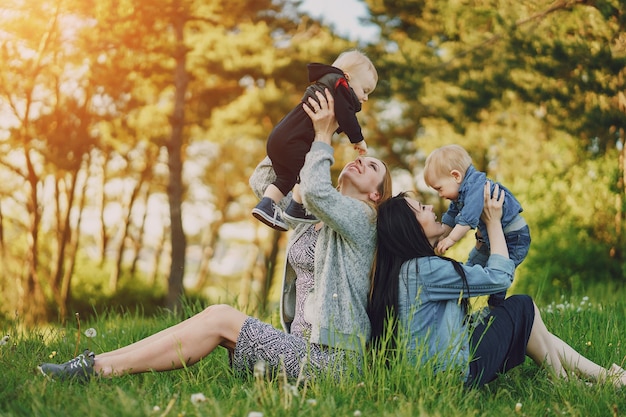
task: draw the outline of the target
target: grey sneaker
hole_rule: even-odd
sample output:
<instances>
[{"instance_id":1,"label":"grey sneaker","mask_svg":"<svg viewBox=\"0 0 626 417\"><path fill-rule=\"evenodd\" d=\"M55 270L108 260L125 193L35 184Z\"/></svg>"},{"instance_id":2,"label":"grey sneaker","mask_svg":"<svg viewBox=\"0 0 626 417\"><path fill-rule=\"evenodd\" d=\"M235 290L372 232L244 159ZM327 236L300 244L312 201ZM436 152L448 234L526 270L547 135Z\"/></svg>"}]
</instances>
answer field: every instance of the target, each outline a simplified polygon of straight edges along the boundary
<instances>
[{"instance_id":1,"label":"grey sneaker","mask_svg":"<svg viewBox=\"0 0 626 417\"><path fill-rule=\"evenodd\" d=\"M43 363L37 367L43 375L50 378L59 380L74 379L82 381L88 381L94 374L93 368L95 361L95 354L86 349L83 353L67 362L62 364Z\"/></svg>"},{"instance_id":2,"label":"grey sneaker","mask_svg":"<svg viewBox=\"0 0 626 417\"><path fill-rule=\"evenodd\" d=\"M275 204L271 198L267 197L263 197L262 199L252 211L253 216L265 224L279 231L286 231L290 228L283 220L280 213L280 208Z\"/></svg>"},{"instance_id":3,"label":"grey sneaker","mask_svg":"<svg viewBox=\"0 0 626 417\"><path fill-rule=\"evenodd\" d=\"M310 224L314 224L320 221L313 215L301 204L291 199L291 202L283 213L283 217L288 220L294 222L306 223Z\"/></svg>"}]
</instances>

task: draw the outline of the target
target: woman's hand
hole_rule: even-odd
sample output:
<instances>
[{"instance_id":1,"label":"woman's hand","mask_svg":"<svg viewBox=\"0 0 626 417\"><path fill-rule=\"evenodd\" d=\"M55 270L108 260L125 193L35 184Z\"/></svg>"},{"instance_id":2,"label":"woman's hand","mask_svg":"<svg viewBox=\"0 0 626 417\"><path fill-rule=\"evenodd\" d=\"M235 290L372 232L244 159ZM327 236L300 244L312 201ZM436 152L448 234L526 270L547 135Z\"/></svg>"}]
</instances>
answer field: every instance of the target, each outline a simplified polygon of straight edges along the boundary
<instances>
[{"instance_id":1,"label":"woman's hand","mask_svg":"<svg viewBox=\"0 0 626 417\"><path fill-rule=\"evenodd\" d=\"M323 94L317 90L316 93L319 103L318 103L312 98L308 98L309 104L303 103L302 105L304 110L312 120L315 132L315 141L321 141L330 145L332 136L338 127L334 112L334 98L326 88Z\"/></svg>"},{"instance_id":2,"label":"woman's hand","mask_svg":"<svg viewBox=\"0 0 626 417\"><path fill-rule=\"evenodd\" d=\"M502 217L502 208L504 201L504 190L500 190L499 185L495 184L493 195L491 193L491 181L486 181L484 188L484 205L482 215L481 217L486 224L493 222L500 222Z\"/></svg>"}]
</instances>

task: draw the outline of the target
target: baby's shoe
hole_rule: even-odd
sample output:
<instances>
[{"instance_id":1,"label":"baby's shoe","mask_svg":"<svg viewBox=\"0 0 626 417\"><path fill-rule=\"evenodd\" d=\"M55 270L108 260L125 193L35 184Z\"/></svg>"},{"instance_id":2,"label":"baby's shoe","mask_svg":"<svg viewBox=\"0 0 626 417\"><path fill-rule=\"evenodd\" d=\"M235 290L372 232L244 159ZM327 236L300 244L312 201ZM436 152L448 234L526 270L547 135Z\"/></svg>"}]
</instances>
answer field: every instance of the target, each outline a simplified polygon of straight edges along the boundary
<instances>
[{"instance_id":1,"label":"baby's shoe","mask_svg":"<svg viewBox=\"0 0 626 417\"><path fill-rule=\"evenodd\" d=\"M294 222L306 223L313 224L320 222L316 217L306 210L303 204L298 203L292 199L286 210L283 213L283 217L288 220Z\"/></svg>"},{"instance_id":2,"label":"baby's shoe","mask_svg":"<svg viewBox=\"0 0 626 417\"><path fill-rule=\"evenodd\" d=\"M270 197L263 197L262 199L252 211L253 216L268 226L280 231L286 231L290 228L283 220L281 216L280 209Z\"/></svg>"}]
</instances>

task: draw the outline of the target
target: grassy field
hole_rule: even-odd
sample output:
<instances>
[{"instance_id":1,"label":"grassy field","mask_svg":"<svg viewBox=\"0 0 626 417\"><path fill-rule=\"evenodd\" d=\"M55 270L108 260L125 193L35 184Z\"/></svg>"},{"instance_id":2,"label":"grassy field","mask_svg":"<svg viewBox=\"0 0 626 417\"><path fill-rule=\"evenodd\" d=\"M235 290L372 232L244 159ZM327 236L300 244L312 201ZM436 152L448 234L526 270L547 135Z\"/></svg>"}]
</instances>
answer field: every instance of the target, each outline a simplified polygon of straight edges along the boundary
<instances>
[{"instance_id":1,"label":"grassy field","mask_svg":"<svg viewBox=\"0 0 626 417\"><path fill-rule=\"evenodd\" d=\"M5 323L0 331L11 336L0 347L0 416L226 416L249 417L272 416L465 416L626 416L626 389L618 390L608 385L588 384L579 380L550 380L547 372L536 367L530 360L484 388L470 391L461 387L457 378L448 374L434 375L428 368L416 368L402 362L390 370L369 357L370 367L358 378L337 381L321 378L297 388L280 378L270 381L263 377L237 378L231 374L226 350L220 349L193 367L170 372L123 376L115 379L93 379L87 384L48 381L35 368L41 361L62 362L72 357L77 349L89 348L97 352L123 346L174 323L178 320L165 312L154 317L131 314L108 313L80 324L80 343L77 322L60 327L28 331L20 328L19 321ZM600 364L623 363L626 353L626 301L602 305L586 298L562 300L540 307L549 328L581 353ZM95 329L96 335L90 338L85 335L87 329ZM201 307L187 307L189 315Z\"/></svg>"}]
</instances>

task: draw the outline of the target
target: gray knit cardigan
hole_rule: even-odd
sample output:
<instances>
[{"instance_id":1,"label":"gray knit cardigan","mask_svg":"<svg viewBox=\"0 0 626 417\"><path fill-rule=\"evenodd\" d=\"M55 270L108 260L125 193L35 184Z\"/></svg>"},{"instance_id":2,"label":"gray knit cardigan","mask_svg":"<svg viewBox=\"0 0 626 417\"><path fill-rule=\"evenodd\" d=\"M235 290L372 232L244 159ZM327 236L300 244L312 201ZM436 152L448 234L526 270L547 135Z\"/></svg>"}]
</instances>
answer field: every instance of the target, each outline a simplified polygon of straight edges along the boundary
<instances>
[{"instance_id":1,"label":"gray knit cardigan","mask_svg":"<svg viewBox=\"0 0 626 417\"><path fill-rule=\"evenodd\" d=\"M366 309L370 285L370 274L376 246L376 213L374 208L362 201L342 195L331 183L330 168L334 162L332 146L321 142L314 142L302 168L300 188L304 203L308 210L324 223L316 244L314 267L315 284L312 293L308 295L305 305L305 319L312 324L310 342L339 348L361 351L371 334L371 328ZM281 322L288 333L295 314L295 272L286 261L281 298ZM250 179L250 185L257 196L261 198L266 188L276 178L270 160L266 157L256 168ZM310 225L300 223L291 225L294 229L287 246L287 252L292 244ZM290 202L290 194L279 203L283 208Z\"/></svg>"}]
</instances>

